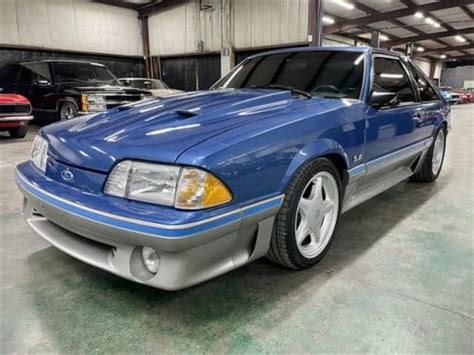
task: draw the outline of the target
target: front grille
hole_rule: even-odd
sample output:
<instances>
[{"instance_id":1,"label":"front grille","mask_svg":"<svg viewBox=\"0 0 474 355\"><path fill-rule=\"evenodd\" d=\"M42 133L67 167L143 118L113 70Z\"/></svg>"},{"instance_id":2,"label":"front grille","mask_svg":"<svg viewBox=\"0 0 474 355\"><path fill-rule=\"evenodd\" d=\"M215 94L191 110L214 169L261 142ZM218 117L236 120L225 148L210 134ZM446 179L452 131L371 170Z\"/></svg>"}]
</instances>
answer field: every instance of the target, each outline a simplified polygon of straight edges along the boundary
<instances>
[{"instance_id":1,"label":"front grille","mask_svg":"<svg viewBox=\"0 0 474 355\"><path fill-rule=\"evenodd\" d=\"M107 108L114 108L114 107L123 105L129 103L138 101L142 99L142 96L139 94L111 94L107 95L108 94L104 95L106 103Z\"/></svg>"},{"instance_id":2,"label":"front grille","mask_svg":"<svg viewBox=\"0 0 474 355\"><path fill-rule=\"evenodd\" d=\"M30 112L30 105L28 104L0 104L0 115L14 115L29 114Z\"/></svg>"}]
</instances>

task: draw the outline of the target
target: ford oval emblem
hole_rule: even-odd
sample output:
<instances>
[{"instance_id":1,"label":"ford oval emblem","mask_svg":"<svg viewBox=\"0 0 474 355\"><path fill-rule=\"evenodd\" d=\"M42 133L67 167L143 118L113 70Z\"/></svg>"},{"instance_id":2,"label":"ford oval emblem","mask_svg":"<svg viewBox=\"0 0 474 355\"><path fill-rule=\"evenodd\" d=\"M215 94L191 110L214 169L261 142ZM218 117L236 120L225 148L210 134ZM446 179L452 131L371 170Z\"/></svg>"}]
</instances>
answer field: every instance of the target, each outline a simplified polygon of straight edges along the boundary
<instances>
[{"instance_id":1,"label":"ford oval emblem","mask_svg":"<svg viewBox=\"0 0 474 355\"><path fill-rule=\"evenodd\" d=\"M74 176L72 172L68 170L63 170L61 173L61 175L62 179L66 181L70 181L73 180Z\"/></svg>"}]
</instances>

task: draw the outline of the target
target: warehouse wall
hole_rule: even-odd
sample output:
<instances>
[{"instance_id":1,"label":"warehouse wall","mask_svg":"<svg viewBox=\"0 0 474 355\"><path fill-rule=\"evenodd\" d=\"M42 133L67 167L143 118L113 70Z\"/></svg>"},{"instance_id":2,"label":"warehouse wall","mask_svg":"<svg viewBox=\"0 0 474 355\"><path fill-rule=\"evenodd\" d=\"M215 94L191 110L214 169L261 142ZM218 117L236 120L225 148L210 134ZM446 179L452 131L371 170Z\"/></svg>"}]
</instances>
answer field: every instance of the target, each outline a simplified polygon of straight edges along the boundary
<instances>
[{"instance_id":1,"label":"warehouse wall","mask_svg":"<svg viewBox=\"0 0 474 355\"><path fill-rule=\"evenodd\" d=\"M143 56L141 31L137 17L137 12L112 6L94 3L84 0L0 0L0 45L25 46L61 50L67 50L118 55Z\"/></svg>"},{"instance_id":2,"label":"warehouse wall","mask_svg":"<svg viewBox=\"0 0 474 355\"><path fill-rule=\"evenodd\" d=\"M307 42L308 36L308 9L309 5L308 0L234 0L232 4L233 12L234 31L233 42L235 48L239 49L244 48L268 46L285 44Z\"/></svg>"},{"instance_id":3,"label":"warehouse wall","mask_svg":"<svg viewBox=\"0 0 474 355\"><path fill-rule=\"evenodd\" d=\"M474 66L471 65L467 66L461 66L453 68L447 68L443 69L441 77L441 85L446 86L450 86L456 88L463 88L466 81L474 81Z\"/></svg>"},{"instance_id":4,"label":"warehouse wall","mask_svg":"<svg viewBox=\"0 0 474 355\"><path fill-rule=\"evenodd\" d=\"M211 7L206 10L201 10L199 0L189 0L173 7L163 9L149 17L149 31L150 51L151 55L172 55L190 53L214 51L220 51L221 43L221 0L207 0L205 3Z\"/></svg>"},{"instance_id":5,"label":"warehouse wall","mask_svg":"<svg viewBox=\"0 0 474 355\"><path fill-rule=\"evenodd\" d=\"M221 0L216 0L189 0L182 3L162 10L149 17L150 49L151 55L157 55L164 56L203 52L219 52L221 47ZM308 24L308 0L232 0L231 13L233 46L238 50L248 48L307 42ZM199 4L205 4L202 10Z\"/></svg>"}]
</instances>

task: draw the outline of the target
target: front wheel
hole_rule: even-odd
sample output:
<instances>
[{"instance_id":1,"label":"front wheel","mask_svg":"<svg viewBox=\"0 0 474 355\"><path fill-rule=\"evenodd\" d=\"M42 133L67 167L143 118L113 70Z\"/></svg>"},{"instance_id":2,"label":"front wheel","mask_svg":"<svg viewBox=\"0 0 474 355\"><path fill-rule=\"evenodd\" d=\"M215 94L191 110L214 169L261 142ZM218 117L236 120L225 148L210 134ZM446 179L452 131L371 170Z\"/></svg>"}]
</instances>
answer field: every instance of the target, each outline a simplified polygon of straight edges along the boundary
<instances>
[{"instance_id":1,"label":"front wheel","mask_svg":"<svg viewBox=\"0 0 474 355\"><path fill-rule=\"evenodd\" d=\"M337 170L332 162L325 158L318 158L302 167L296 174L286 191L284 202L277 216L268 256L269 259L284 266L295 269L302 269L312 266L321 260L329 249L340 212L342 190L340 177Z\"/></svg>"},{"instance_id":2,"label":"front wheel","mask_svg":"<svg viewBox=\"0 0 474 355\"><path fill-rule=\"evenodd\" d=\"M418 172L413 175L410 179L416 182L431 182L435 181L438 177L441 171L442 166L444 161L446 146L446 130L443 125L439 130L428 152L424 162L422 166Z\"/></svg>"},{"instance_id":3,"label":"front wheel","mask_svg":"<svg viewBox=\"0 0 474 355\"><path fill-rule=\"evenodd\" d=\"M60 121L65 121L74 118L78 116L78 112L77 108L73 103L69 102L63 102L60 108L59 115L59 116Z\"/></svg>"}]
</instances>

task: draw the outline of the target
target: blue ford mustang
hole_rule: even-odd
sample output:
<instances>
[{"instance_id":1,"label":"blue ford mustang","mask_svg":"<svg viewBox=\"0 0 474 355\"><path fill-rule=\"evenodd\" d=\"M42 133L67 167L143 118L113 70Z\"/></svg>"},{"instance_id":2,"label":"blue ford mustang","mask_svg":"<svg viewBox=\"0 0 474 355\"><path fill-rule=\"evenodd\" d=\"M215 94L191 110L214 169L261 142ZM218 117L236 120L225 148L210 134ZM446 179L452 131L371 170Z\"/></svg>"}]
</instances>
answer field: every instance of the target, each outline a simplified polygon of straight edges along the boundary
<instances>
[{"instance_id":1,"label":"blue ford mustang","mask_svg":"<svg viewBox=\"0 0 474 355\"><path fill-rule=\"evenodd\" d=\"M264 256L289 268L302 269L316 264L327 253L339 215L407 178L420 182L433 182L439 175L443 163L448 127L449 108L445 101L421 71L409 60L396 54L362 47L325 47L271 51L248 58L207 91L185 93L123 106L101 113L51 125L42 129L34 142L31 160L17 166L16 181L25 198L24 215L27 222L39 235L61 250L85 262L131 280L163 289L176 290L204 281Z\"/></svg>"}]
</instances>

